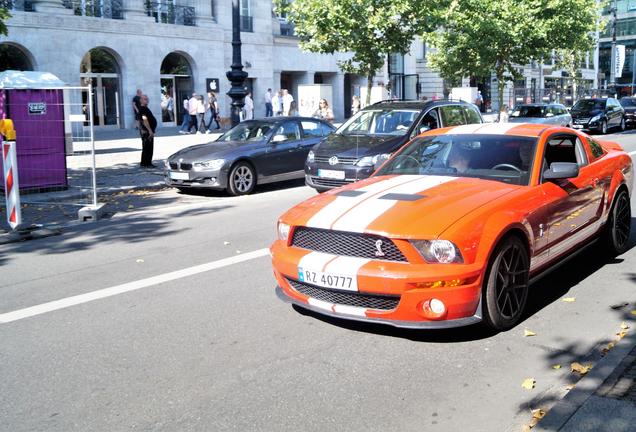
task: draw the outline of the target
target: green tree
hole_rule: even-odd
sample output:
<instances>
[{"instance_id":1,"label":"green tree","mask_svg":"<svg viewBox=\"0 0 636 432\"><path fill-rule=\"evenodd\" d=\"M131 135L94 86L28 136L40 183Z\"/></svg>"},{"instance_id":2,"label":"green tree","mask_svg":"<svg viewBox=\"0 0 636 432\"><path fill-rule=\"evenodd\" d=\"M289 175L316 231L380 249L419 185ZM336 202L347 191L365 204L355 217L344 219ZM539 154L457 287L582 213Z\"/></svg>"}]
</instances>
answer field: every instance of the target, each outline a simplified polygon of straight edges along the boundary
<instances>
[{"instance_id":1,"label":"green tree","mask_svg":"<svg viewBox=\"0 0 636 432\"><path fill-rule=\"evenodd\" d=\"M430 57L430 65L445 78L455 80L470 76L488 76L493 72L497 78L499 107L503 106L503 92L507 81L512 81L520 77L517 68L534 60L541 61L551 58L554 50L566 48L579 52L589 51L594 43L594 32L598 26L600 11L596 0L453 0L443 17L443 27L430 35L430 42L437 49Z\"/></svg>"},{"instance_id":2,"label":"green tree","mask_svg":"<svg viewBox=\"0 0 636 432\"><path fill-rule=\"evenodd\" d=\"M8 30L5 23L10 17L11 19L11 15L9 12L6 8L0 8L0 34L5 35L5 37L8 33Z\"/></svg>"},{"instance_id":3,"label":"green tree","mask_svg":"<svg viewBox=\"0 0 636 432\"><path fill-rule=\"evenodd\" d=\"M447 0L295 0L291 3L287 0L274 0L276 12L287 14L287 19L295 25L296 34L300 39L301 48L311 52L332 54L336 52L352 52L352 58L339 62L339 67L345 72L356 73L367 77L367 104L369 103L373 79L379 69L383 67L388 54L393 53L407 54L415 36L433 30L438 26L442 8Z\"/></svg>"}]
</instances>

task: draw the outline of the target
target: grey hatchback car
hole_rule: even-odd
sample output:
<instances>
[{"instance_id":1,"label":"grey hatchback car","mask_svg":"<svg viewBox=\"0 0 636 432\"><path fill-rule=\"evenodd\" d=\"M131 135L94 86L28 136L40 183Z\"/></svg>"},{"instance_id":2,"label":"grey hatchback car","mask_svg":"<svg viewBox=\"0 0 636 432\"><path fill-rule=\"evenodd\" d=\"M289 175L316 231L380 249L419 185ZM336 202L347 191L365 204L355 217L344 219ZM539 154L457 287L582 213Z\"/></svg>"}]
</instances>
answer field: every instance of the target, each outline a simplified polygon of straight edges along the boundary
<instances>
[{"instance_id":1,"label":"grey hatchback car","mask_svg":"<svg viewBox=\"0 0 636 432\"><path fill-rule=\"evenodd\" d=\"M240 195L249 194L257 184L269 183L304 177L304 163L311 148L326 136L332 133L335 129L332 125L319 119L303 117L277 117L258 120L246 121L236 126L221 136L215 142L187 147L173 154L165 162L165 184L184 190L199 188L226 190L232 195Z\"/></svg>"},{"instance_id":2,"label":"grey hatchback car","mask_svg":"<svg viewBox=\"0 0 636 432\"><path fill-rule=\"evenodd\" d=\"M527 104L516 106L509 118L509 122L514 123L530 123L556 125L567 127L570 127L572 123L572 118L564 105L553 103L551 104Z\"/></svg>"}]
</instances>

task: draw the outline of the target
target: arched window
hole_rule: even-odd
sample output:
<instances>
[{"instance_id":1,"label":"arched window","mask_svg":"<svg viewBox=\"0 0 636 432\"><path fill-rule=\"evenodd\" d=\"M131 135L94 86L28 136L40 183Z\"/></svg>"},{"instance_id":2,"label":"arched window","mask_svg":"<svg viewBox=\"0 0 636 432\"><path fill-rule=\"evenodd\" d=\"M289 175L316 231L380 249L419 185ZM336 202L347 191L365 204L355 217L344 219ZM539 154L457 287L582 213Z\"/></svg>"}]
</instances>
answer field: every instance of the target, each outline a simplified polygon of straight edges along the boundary
<instances>
[{"instance_id":1,"label":"arched window","mask_svg":"<svg viewBox=\"0 0 636 432\"><path fill-rule=\"evenodd\" d=\"M10 70L31 71L33 70L33 66L27 54L21 49L14 45L7 43L2 43L0 46L0 71Z\"/></svg>"}]
</instances>

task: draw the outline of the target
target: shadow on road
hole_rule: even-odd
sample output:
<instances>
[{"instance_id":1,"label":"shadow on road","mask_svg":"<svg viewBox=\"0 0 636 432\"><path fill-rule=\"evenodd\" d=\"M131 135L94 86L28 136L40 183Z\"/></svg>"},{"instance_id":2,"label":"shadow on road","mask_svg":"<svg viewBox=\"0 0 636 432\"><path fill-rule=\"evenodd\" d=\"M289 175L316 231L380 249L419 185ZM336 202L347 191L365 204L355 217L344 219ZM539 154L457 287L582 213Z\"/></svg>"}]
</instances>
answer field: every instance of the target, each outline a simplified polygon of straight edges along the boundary
<instances>
[{"instance_id":1,"label":"shadow on road","mask_svg":"<svg viewBox=\"0 0 636 432\"><path fill-rule=\"evenodd\" d=\"M267 184L261 185L257 185L251 194L253 195L287 189L305 186L305 179L296 179L287 181ZM185 195L190 195L212 197L227 197L231 196L226 191L222 191L207 189L201 189L191 188L193 189L182 188L179 193Z\"/></svg>"}]
</instances>

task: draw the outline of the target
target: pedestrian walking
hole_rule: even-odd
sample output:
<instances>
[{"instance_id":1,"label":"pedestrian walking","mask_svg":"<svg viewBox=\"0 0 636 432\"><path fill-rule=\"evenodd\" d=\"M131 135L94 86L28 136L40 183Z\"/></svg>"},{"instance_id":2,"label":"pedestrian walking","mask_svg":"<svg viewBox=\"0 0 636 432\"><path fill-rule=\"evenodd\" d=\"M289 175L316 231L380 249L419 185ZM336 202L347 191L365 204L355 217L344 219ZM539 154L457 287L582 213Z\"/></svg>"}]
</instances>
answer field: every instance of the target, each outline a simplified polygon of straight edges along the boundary
<instances>
[{"instance_id":1,"label":"pedestrian walking","mask_svg":"<svg viewBox=\"0 0 636 432\"><path fill-rule=\"evenodd\" d=\"M217 99L215 93L210 91L208 94L208 100L207 107L210 114L210 118L206 128L206 133L211 133L211 128L213 120L217 124L216 130L220 129L220 125L218 119L219 114L218 111L218 104Z\"/></svg>"},{"instance_id":2,"label":"pedestrian walking","mask_svg":"<svg viewBox=\"0 0 636 432\"><path fill-rule=\"evenodd\" d=\"M197 95L194 91L191 98L188 101L188 111L190 116L188 129L188 133L191 133L193 127L196 133L197 129L197 115L198 99Z\"/></svg>"},{"instance_id":3,"label":"pedestrian walking","mask_svg":"<svg viewBox=\"0 0 636 432\"><path fill-rule=\"evenodd\" d=\"M272 102L273 112L275 116L281 116L282 114L283 107L282 98L282 90L279 90L274 96L272 100Z\"/></svg>"},{"instance_id":4,"label":"pedestrian walking","mask_svg":"<svg viewBox=\"0 0 636 432\"><path fill-rule=\"evenodd\" d=\"M290 116L291 114L292 102L294 102L294 99L287 89L283 89L282 94L283 116Z\"/></svg>"},{"instance_id":5,"label":"pedestrian walking","mask_svg":"<svg viewBox=\"0 0 636 432\"><path fill-rule=\"evenodd\" d=\"M157 120L156 119L148 107L149 100L148 96L143 94L140 96L139 119L140 124L139 127L142 144L142 149L140 166L145 168L156 167L152 163L154 144L154 137L157 124Z\"/></svg>"},{"instance_id":6,"label":"pedestrian walking","mask_svg":"<svg viewBox=\"0 0 636 432\"><path fill-rule=\"evenodd\" d=\"M268 88L264 96L265 102L265 108L266 110L265 117L269 117L273 116L273 112L272 95L273 97L271 88Z\"/></svg>"},{"instance_id":7,"label":"pedestrian walking","mask_svg":"<svg viewBox=\"0 0 636 432\"><path fill-rule=\"evenodd\" d=\"M322 98L319 102L319 108L315 112L313 116L322 119L331 123L334 119L334 115L326 99Z\"/></svg>"},{"instance_id":8,"label":"pedestrian walking","mask_svg":"<svg viewBox=\"0 0 636 432\"><path fill-rule=\"evenodd\" d=\"M352 96L351 114L354 115L361 110L361 102L359 96L355 95Z\"/></svg>"},{"instance_id":9,"label":"pedestrian walking","mask_svg":"<svg viewBox=\"0 0 636 432\"><path fill-rule=\"evenodd\" d=\"M196 112L197 120L197 134L201 134L205 133L206 129L205 118L205 113L206 111L204 98L201 94L197 98L197 114Z\"/></svg>"},{"instance_id":10,"label":"pedestrian walking","mask_svg":"<svg viewBox=\"0 0 636 432\"><path fill-rule=\"evenodd\" d=\"M252 120L254 117L254 105L253 100L251 96L251 92L248 92L244 100L244 108L243 106L244 114L244 120Z\"/></svg>"},{"instance_id":11,"label":"pedestrian walking","mask_svg":"<svg viewBox=\"0 0 636 432\"><path fill-rule=\"evenodd\" d=\"M508 105L503 105L499 115L499 123L506 123L509 121L509 117L508 110L509 110Z\"/></svg>"},{"instance_id":12,"label":"pedestrian walking","mask_svg":"<svg viewBox=\"0 0 636 432\"><path fill-rule=\"evenodd\" d=\"M189 132L190 117L189 112L189 101L186 95L183 97L182 106L183 107L182 124L179 133L184 134L190 133Z\"/></svg>"},{"instance_id":13,"label":"pedestrian walking","mask_svg":"<svg viewBox=\"0 0 636 432\"><path fill-rule=\"evenodd\" d=\"M174 114L174 100L171 93L169 91L166 96L166 108L168 116L168 121L173 123L175 119Z\"/></svg>"},{"instance_id":14,"label":"pedestrian walking","mask_svg":"<svg viewBox=\"0 0 636 432\"><path fill-rule=\"evenodd\" d=\"M135 129L139 129L139 111L140 105L141 107L140 101L142 94L142 90L137 88L135 96L132 99L132 106L133 110L134 118Z\"/></svg>"}]
</instances>

